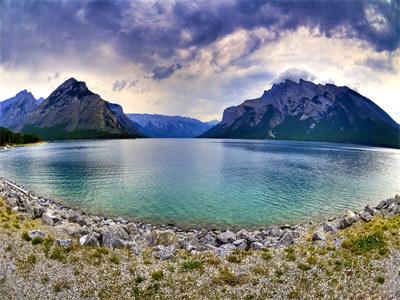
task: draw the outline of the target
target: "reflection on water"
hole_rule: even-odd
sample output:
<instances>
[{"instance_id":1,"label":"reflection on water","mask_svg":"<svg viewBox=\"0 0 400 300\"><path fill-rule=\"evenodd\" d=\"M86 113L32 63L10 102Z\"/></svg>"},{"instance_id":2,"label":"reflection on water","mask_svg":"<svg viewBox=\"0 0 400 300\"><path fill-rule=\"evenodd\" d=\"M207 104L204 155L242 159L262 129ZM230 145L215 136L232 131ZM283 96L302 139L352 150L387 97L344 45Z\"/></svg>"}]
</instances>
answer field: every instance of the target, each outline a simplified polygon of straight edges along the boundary
<instances>
[{"instance_id":1,"label":"reflection on water","mask_svg":"<svg viewBox=\"0 0 400 300\"><path fill-rule=\"evenodd\" d=\"M171 139L144 139L140 140L118 140L58 142L0 152L0 175L9 178L30 188L40 194L98 213L118 215L146 221L185 225L234 226L255 226L276 223L305 221L314 217L341 213L348 208L360 209L365 205L400 193L400 154L398 150L324 143L304 142L237 140Z\"/></svg>"}]
</instances>

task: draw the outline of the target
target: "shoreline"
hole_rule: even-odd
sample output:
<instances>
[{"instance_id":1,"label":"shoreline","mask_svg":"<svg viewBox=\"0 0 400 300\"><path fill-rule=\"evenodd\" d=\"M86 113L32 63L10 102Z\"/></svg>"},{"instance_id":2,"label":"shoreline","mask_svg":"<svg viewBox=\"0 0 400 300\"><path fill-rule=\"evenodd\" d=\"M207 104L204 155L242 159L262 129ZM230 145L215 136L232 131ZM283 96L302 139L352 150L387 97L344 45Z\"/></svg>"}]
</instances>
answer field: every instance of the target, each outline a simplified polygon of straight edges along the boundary
<instances>
[{"instance_id":1,"label":"shoreline","mask_svg":"<svg viewBox=\"0 0 400 300\"><path fill-rule=\"evenodd\" d=\"M374 207L367 205L363 211L357 212L347 211L346 215L341 215L320 221L313 220L306 223L267 226L258 230L234 229L210 229L202 227L198 229L194 228L188 229L170 224L163 224L157 225L131 221L121 217L110 217L98 214L90 214L79 209L70 207L61 203L38 196L23 188L16 183L0 177L0 195L10 206L15 212L27 215L33 219L41 219L45 225L60 229L72 237L79 238L80 245L91 244L113 248L129 247L136 253L141 253L145 248L154 247L160 252L167 251L168 257L172 257L178 250L182 249L194 253L206 251L211 251L221 257L225 257L234 250L273 248L285 247L304 241L312 230L312 240L323 242L326 234L347 228L358 222L370 222L375 215L400 215L400 195L382 201Z\"/></svg>"}]
</instances>

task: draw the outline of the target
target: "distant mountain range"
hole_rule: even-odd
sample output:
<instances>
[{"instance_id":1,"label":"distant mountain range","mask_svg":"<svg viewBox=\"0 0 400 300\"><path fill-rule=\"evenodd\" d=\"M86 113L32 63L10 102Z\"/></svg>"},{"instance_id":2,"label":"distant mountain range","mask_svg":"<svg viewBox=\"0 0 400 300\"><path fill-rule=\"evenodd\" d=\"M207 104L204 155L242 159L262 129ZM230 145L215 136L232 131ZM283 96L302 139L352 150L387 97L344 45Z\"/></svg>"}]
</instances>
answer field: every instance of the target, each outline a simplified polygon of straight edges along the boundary
<instances>
[{"instance_id":1,"label":"distant mountain range","mask_svg":"<svg viewBox=\"0 0 400 300\"><path fill-rule=\"evenodd\" d=\"M142 128L143 134L149 137L172 138L187 138L199 136L218 123L218 121L204 122L193 118L178 116L171 116L156 114L128 114L128 117L133 121L139 124Z\"/></svg>"},{"instance_id":2,"label":"distant mountain range","mask_svg":"<svg viewBox=\"0 0 400 300\"><path fill-rule=\"evenodd\" d=\"M225 109L222 121L202 122L193 118L152 114L125 114L121 106L108 102L89 90L84 82L71 78L63 83L45 99L41 98L36 100L32 94L24 90L12 98L0 102L0 126L19 132L39 135L46 140L89 138L183 137L226 138L301 140L349 143L400 148L400 126L388 114L366 97L347 87L339 87L332 84L321 85L300 79L299 83L289 80L275 84L259 98L245 101L242 104Z\"/></svg>"},{"instance_id":3,"label":"distant mountain range","mask_svg":"<svg viewBox=\"0 0 400 300\"><path fill-rule=\"evenodd\" d=\"M346 86L341 87L331 84L322 85L299 79L299 83L290 80L274 85L259 98L245 101L242 104L225 109L222 121L200 136L204 138L229 138L297 140L334 142L359 144L400 148L400 126L384 111L372 101Z\"/></svg>"},{"instance_id":4,"label":"distant mountain range","mask_svg":"<svg viewBox=\"0 0 400 300\"><path fill-rule=\"evenodd\" d=\"M74 78L70 78L63 83L44 100L43 99L35 100L31 93L24 91L16 95L15 97L0 103L0 126L23 133L36 134L47 140L62 139L101 138L133 138L143 136L139 130L140 126L129 119L123 112L121 106L107 102L98 95L90 91L84 82L78 81Z\"/></svg>"}]
</instances>

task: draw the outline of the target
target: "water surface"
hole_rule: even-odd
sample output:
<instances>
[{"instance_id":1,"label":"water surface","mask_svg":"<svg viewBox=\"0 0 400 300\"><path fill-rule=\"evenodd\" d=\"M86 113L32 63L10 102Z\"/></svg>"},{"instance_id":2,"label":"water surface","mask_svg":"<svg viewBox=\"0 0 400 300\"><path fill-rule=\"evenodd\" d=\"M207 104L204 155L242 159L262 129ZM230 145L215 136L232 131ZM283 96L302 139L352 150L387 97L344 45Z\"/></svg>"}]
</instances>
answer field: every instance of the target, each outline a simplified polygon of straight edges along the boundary
<instances>
[{"instance_id":1,"label":"water surface","mask_svg":"<svg viewBox=\"0 0 400 300\"><path fill-rule=\"evenodd\" d=\"M281 223L301 222L342 213L348 209L359 210L369 203L375 204L380 200L391 197L400 192L400 150L311 142L191 139L139 139L135 140L107 140L58 142L14 149L0 152L0 175L15 181L39 194L92 212L108 215L120 215L136 220L155 223L172 223L183 226L212 226L250 227Z\"/></svg>"}]
</instances>

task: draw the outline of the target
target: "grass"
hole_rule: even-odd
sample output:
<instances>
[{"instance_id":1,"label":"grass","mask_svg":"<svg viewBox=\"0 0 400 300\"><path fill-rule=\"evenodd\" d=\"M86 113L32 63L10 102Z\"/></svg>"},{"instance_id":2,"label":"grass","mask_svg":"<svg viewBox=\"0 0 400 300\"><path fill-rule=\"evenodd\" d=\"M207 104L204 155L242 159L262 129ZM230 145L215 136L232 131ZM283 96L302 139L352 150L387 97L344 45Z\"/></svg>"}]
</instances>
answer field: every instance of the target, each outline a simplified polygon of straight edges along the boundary
<instances>
[{"instance_id":1,"label":"grass","mask_svg":"<svg viewBox=\"0 0 400 300\"><path fill-rule=\"evenodd\" d=\"M235 286L245 284L249 279L247 275L243 274L236 275L227 267L225 267L220 269L218 276L217 276L213 279L213 283L218 285L219 284L226 284L231 286Z\"/></svg>"},{"instance_id":2,"label":"grass","mask_svg":"<svg viewBox=\"0 0 400 300\"><path fill-rule=\"evenodd\" d=\"M343 247L348 249L357 255L361 255L373 251L378 251L379 254L384 255L387 251L386 247L386 243L382 234L372 233L374 234L367 235L352 239L345 240L343 243Z\"/></svg>"},{"instance_id":3,"label":"grass","mask_svg":"<svg viewBox=\"0 0 400 300\"><path fill-rule=\"evenodd\" d=\"M151 273L151 278L156 281L159 281L163 279L164 278L164 274L163 271L159 270L157 271L155 271Z\"/></svg>"},{"instance_id":4,"label":"grass","mask_svg":"<svg viewBox=\"0 0 400 300\"><path fill-rule=\"evenodd\" d=\"M31 241L31 239L27 231L23 231L22 235L22 239L26 241Z\"/></svg>"},{"instance_id":5,"label":"grass","mask_svg":"<svg viewBox=\"0 0 400 300\"><path fill-rule=\"evenodd\" d=\"M43 241L44 241L42 237L38 236L34 237L31 241L33 246L34 245L37 245L43 243Z\"/></svg>"},{"instance_id":6,"label":"grass","mask_svg":"<svg viewBox=\"0 0 400 300\"><path fill-rule=\"evenodd\" d=\"M202 269L204 263L202 261L198 260L190 260L190 259L183 262L181 267L182 271L188 272L186 271L192 271L198 269Z\"/></svg>"}]
</instances>

